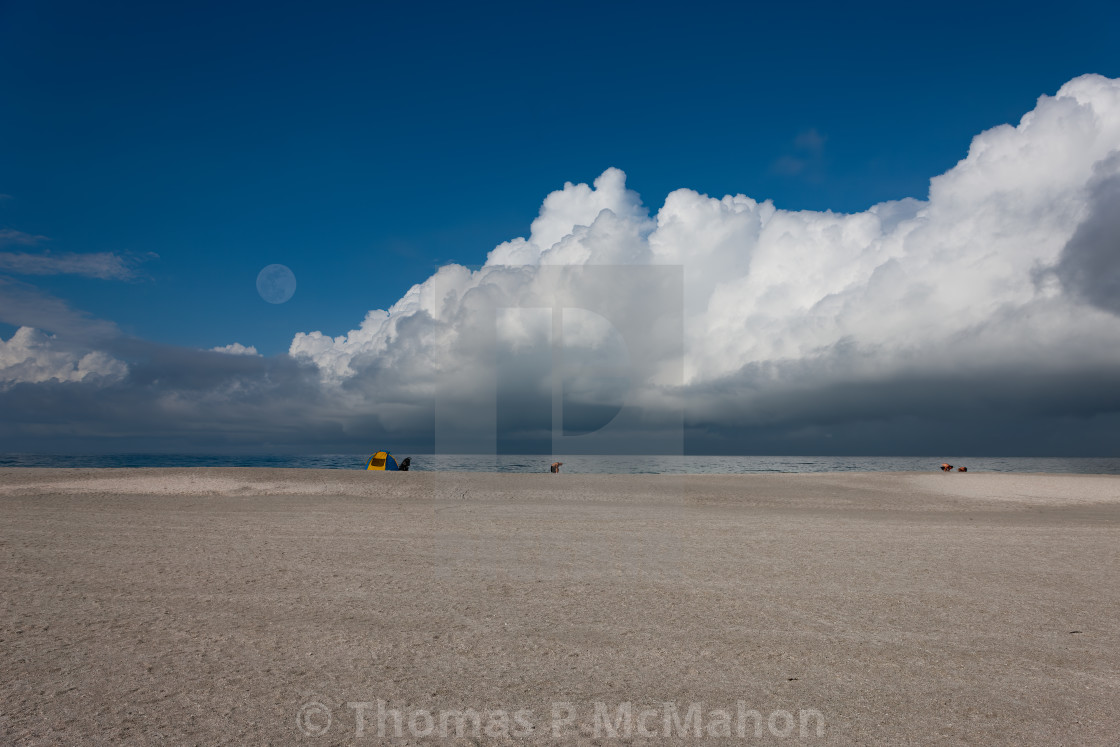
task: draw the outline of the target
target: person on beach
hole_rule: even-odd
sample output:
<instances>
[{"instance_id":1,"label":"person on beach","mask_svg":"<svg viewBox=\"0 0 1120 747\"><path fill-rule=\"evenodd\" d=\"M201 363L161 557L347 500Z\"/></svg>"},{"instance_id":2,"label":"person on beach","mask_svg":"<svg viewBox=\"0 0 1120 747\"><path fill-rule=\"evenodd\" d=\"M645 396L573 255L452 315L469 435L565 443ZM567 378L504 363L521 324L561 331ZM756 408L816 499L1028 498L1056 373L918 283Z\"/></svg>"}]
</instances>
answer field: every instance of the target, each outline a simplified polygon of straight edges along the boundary
<instances>
[{"instance_id":1,"label":"person on beach","mask_svg":"<svg viewBox=\"0 0 1120 747\"><path fill-rule=\"evenodd\" d=\"M953 465L946 463L942 463L941 468L942 472L950 472L954 469Z\"/></svg>"},{"instance_id":2,"label":"person on beach","mask_svg":"<svg viewBox=\"0 0 1120 747\"><path fill-rule=\"evenodd\" d=\"M966 466L962 466L958 468L958 472L967 472L967 468Z\"/></svg>"},{"instance_id":3,"label":"person on beach","mask_svg":"<svg viewBox=\"0 0 1120 747\"><path fill-rule=\"evenodd\" d=\"M558 473L563 463L559 462L553 462L550 467L550 473Z\"/></svg>"},{"instance_id":4,"label":"person on beach","mask_svg":"<svg viewBox=\"0 0 1120 747\"><path fill-rule=\"evenodd\" d=\"M411 461L411 457L408 457L401 461L398 467L399 471L408 471L410 467Z\"/></svg>"}]
</instances>

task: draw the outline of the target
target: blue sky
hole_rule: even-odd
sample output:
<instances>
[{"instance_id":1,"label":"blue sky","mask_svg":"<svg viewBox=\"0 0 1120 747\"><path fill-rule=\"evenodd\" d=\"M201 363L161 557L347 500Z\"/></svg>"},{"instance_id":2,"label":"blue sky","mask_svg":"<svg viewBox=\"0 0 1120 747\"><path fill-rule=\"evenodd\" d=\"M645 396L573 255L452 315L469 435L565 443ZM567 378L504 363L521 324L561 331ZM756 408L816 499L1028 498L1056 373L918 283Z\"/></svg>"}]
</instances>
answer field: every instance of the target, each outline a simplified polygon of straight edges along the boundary
<instances>
[{"instance_id":1,"label":"blue sky","mask_svg":"<svg viewBox=\"0 0 1120 747\"><path fill-rule=\"evenodd\" d=\"M790 209L858 211L883 200L925 196L929 180L961 159L973 134L1017 118L1039 97L1081 73L1120 74L1120 14L1113 3L1070 3L1045 12L1015 3L975 3L781 6L777 4L485 4L181 4L8 2L0 13L4 115L0 120L1 226L49 238L40 246L53 252L116 252L141 259L142 281L123 286L66 277L43 283L91 314L113 320L133 334L170 343L207 347L239 341L268 353L283 352L298 328L344 334L368 308L385 308L444 262L479 264L497 243L526 233L544 195L568 182L590 181L608 166L623 168L647 205L658 206L668 192L682 186L715 196L740 193ZM271 262L289 265L300 281L297 295L283 307L264 305L255 293L255 273ZM822 139L816 150L797 140L812 131ZM802 159L803 170L783 168L784 159Z\"/></svg>"},{"instance_id":2,"label":"blue sky","mask_svg":"<svg viewBox=\"0 0 1120 747\"><path fill-rule=\"evenodd\" d=\"M0 4L0 228L7 253L109 256L129 267L125 277L12 272L2 292L59 304L77 317L115 324L121 337L176 348L207 349L239 342L270 358L286 354L296 333L346 334L372 309L386 309L448 262L479 267L497 244L528 234L546 196L570 182L590 184L608 168L618 168L652 215L677 188L718 197L740 194L782 209L858 213L886 200L927 199L930 181L966 157L973 137L999 124L1014 124L1043 97L1083 73L1120 77L1120 8L1113 2L1076 2L1044 7L1013 3L863 4L627 3L505 4L83 3L10 1ZM254 287L258 271L269 264L287 264L298 279L297 293L285 304L264 303ZM30 318L15 311L0 319L0 339L10 338Z\"/></svg>"}]
</instances>

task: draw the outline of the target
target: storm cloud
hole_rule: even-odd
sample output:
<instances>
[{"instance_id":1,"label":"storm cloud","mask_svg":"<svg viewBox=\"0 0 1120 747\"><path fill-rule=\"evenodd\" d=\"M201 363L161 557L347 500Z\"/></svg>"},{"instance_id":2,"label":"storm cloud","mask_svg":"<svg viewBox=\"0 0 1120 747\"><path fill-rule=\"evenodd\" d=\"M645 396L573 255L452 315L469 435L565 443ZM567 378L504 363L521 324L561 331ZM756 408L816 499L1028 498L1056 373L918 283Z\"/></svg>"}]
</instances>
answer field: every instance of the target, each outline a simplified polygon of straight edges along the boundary
<instances>
[{"instance_id":1,"label":"storm cloud","mask_svg":"<svg viewBox=\"0 0 1120 747\"><path fill-rule=\"evenodd\" d=\"M51 359L50 340L22 330L4 348L5 407L20 395L0 434L9 445L22 435L61 432L79 422L113 437L150 433L181 443L264 441L312 450L368 445L371 438L439 448L440 435L479 421L497 437L482 448L516 451L578 450L581 437L597 449L676 442L688 451L722 453L936 453L961 448L988 453L1112 454L1120 444L1120 240L1120 82L1089 74L1071 81L1013 124L979 133L958 165L931 180L927 199L900 199L851 214L789 210L743 195L712 197L685 188L672 192L655 212L647 208L619 169L610 168L591 184L569 184L547 196L527 235L495 246L481 268L446 265L385 310L372 310L346 335L296 331L287 356L260 358L238 343L216 351L177 351L119 338ZM84 415L47 422L24 404L49 400ZM81 356L96 352L126 368L79 376ZM614 441L594 440L614 426Z\"/></svg>"},{"instance_id":2,"label":"storm cloud","mask_svg":"<svg viewBox=\"0 0 1120 747\"><path fill-rule=\"evenodd\" d=\"M1090 185L1087 213L1061 254L1056 271L1069 292L1095 306L1116 315L1120 314L1120 199L1120 152L1111 157L1097 166L1098 175Z\"/></svg>"}]
</instances>

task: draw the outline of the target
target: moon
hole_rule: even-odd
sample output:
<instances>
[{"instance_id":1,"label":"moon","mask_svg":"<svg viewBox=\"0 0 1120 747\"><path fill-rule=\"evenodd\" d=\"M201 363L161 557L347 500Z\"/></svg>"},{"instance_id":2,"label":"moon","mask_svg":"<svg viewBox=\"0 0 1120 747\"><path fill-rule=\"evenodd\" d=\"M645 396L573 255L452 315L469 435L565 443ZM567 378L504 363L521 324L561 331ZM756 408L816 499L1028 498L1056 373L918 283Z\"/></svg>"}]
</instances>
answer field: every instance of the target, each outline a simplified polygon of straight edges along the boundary
<instances>
[{"instance_id":1,"label":"moon","mask_svg":"<svg viewBox=\"0 0 1120 747\"><path fill-rule=\"evenodd\" d=\"M287 302L293 295L297 287L296 279L293 273L287 266L280 264L272 264L263 268L259 273L256 280L256 285L258 292L262 299L271 304L281 304Z\"/></svg>"}]
</instances>

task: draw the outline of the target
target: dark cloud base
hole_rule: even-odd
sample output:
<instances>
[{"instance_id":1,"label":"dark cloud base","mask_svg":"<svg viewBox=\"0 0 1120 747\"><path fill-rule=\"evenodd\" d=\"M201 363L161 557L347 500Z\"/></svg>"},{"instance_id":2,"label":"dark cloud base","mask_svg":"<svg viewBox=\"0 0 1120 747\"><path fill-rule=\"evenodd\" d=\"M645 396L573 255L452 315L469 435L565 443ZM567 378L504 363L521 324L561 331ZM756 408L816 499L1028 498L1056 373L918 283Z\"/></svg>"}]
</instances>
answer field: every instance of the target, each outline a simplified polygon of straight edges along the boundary
<instances>
[{"instance_id":1,"label":"dark cloud base","mask_svg":"<svg viewBox=\"0 0 1120 747\"><path fill-rule=\"evenodd\" d=\"M1120 456L1120 103L1120 82L1089 74L1069 82L1017 124L980 133L959 165L931 180L929 200L883 204L853 215L785 211L742 195L718 199L679 189L653 217L618 169L607 169L592 186L569 184L547 197L529 235L497 246L480 269L447 264L386 311L373 311L349 334L296 333L287 355L268 358L171 347L123 337L116 324L94 318L24 281L0 274L0 324L23 327L0 353L0 449L11 452L361 453L369 450L578 454ZM84 271L127 280L105 254L84 265L8 253L9 272ZM565 382L562 422L553 422L554 372ZM803 150L819 149L820 137L806 135Z\"/></svg>"},{"instance_id":2,"label":"dark cloud base","mask_svg":"<svg viewBox=\"0 0 1120 747\"><path fill-rule=\"evenodd\" d=\"M364 453L378 448L433 454L437 440L433 403L411 403L406 416L389 426L373 402L361 411L341 407L322 396L313 369L284 357L269 359L148 346L149 360L135 365L128 380L107 388L78 383L17 384L0 393L0 451L15 453L139 453L294 454ZM715 418L700 404L703 392L684 411L683 452L695 455L883 456L929 455L1114 457L1120 455L1120 388L1110 371L1064 377L1016 376L1011 373L983 379L916 379L850 384L769 397L764 407L748 404ZM553 447L550 399L528 390L498 399L497 454L550 454ZM566 408L566 452L578 451L582 438L571 434L585 432L590 453L635 453L634 444L648 442L649 433L611 432L610 407L585 405Z\"/></svg>"}]
</instances>

